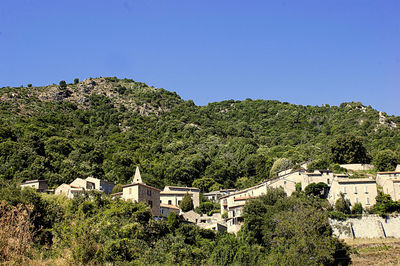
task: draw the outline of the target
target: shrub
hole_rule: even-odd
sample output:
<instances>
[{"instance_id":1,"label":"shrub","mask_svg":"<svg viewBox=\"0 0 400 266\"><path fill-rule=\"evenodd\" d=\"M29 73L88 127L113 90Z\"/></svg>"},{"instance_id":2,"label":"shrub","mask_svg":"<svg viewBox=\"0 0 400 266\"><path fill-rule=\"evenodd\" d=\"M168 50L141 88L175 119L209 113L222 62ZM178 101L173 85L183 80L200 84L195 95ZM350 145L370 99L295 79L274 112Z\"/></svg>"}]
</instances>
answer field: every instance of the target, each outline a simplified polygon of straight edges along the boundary
<instances>
[{"instance_id":1,"label":"shrub","mask_svg":"<svg viewBox=\"0 0 400 266\"><path fill-rule=\"evenodd\" d=\"M65 89L67 88L67 85L65 81L63 80L62 79L59 83L59 88L64 90Z\"/></svg>"},{"instance_id":2,"label":"shrub","mask_svg":"<svg viewBox=\"0 0 400 266\"><path fill-rule=\"evenodd\" d=\"M33 239L33 232L34 226L30 218L33 209L33 205L25 205L19 204L15 206L10 205L4 200L0 202L0 261L17 261L21 263L27 260L27 257L32 249Z\"/></svg>"}]
</instances>

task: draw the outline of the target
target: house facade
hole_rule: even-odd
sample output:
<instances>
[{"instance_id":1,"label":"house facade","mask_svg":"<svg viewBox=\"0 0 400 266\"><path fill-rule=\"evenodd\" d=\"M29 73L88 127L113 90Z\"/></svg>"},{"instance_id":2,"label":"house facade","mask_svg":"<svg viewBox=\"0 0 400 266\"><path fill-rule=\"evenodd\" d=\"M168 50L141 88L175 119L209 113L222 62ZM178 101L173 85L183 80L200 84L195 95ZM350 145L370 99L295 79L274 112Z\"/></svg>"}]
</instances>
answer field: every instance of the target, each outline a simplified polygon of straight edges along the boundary
<instances>
[{"instance_id":1,"label":"house facade","mask_svg":"<svg viewBox=\"0 0 400 266\"><path fill-rule=\"evenodd\" d=\"M85 189L81 187L75 186L68 184L62 184L56 188L54 194L57 195L64 195L68 198L71 199L78 196L79 195L83 195L85 191Z\"/></svg>"},{"instance_id":2,"label":"house facade","mask_svg":"<svg viewBox=\"0 0 400 266\"><path fill-rule=\"evenodd\" d=\"M221 190L209 192L208 193L204 193L203 195L206 199L211 201L213 202L217 202L219 201L221 197L228 195L237 191L236 189L221 189Z\"/></svg>"},{"instance_id":3,"label":"house facade","mask_svg":"<svg viewBox=\"0 0 400 266\"><path fill-rule=\"evenodd\" d=\"M371 178L335 178L332 183L328 196L328 200L333 206L340 197L341 193L346 197L344 198L349 200L352 206L357 203L361 203L364 208L370 208L376 203L375 199L377 195L377 188L376 181Z\"/></svg>"},{"instance_id":4,"label":"house facade","mask_svg":"<svg viewBox=\"0 0 400 266\"><path fill-rule=\"evenodd\" d=\"M167 186L166 186L163 191L160 192L160 200L161 204L173 205L179 207L180 204L183 199L183 197L187 194L192 198L193 202L194 208L198 207L200 204L200 190L199 188L189 187Z\"/></svg>"},{"instance_id":5,"label":"house facade","mask_svg":"<svg viewBox=\"0 0 400 266\"><path fill-rule=\"evenodd\" d=\"M383 193L387 194L391 196L392 200L396 201L400 200L400 172L396 171L392 172L378 172L377 174L376 181L378 185L382 187Z\"/></svg>"},{"instance_id":6,"label":"house facade","mask_svg":"<svg viewBox=\"0 0 400 266\"><path fill-rule=\"evenodd\" d=\"M56 188L55 190L55 194L57 195L64 194L69 198L73 198L77 195L82 194L86 191L96 190L110 194L114 186L114 183L102 180L93 177L89 177L85 179L80 178L76 178L71 184L63 184Z\"/></svg>"},{"instance_id":7,"label":"house facade","mask_svg":"<svg viewBox=\"0 0 400 266\"><path fill-rule=\"evenodd\" d=\"M130 200L134 202L144 202L150 206L153 216L160 216L160 190L151 186L145 184L142 181L139 169L137 166L136 170L135 175L133 179L133 183L126 185L122 186L123 189L121 198L125 200Z\"/></svg>"},{"instance_id":8,"label":"house facade","mask_svg":"<svg viewBox=\"0 0 400 266\"><path fill-rule=\"evenodd\" d=\"M178 216L180 212L180 209L177 207L173 205L161 204L160 205L160 216L167 217L168 217L171 212L175 212Z\"/></svg>"},{"instance_id":9,"label":"house facade","mask_svg":"<svg viewBox=\"0 0 400 266\"><path fill-rule=\"evenodd\" d=\"M49 191L48 190L48 181L46 180L41 180L35 179L37 180L29 180L24 182L19 186L22 188L30 187L31 188L35 189L36 191L41 193Z\"/></svg>"}]
</instances>

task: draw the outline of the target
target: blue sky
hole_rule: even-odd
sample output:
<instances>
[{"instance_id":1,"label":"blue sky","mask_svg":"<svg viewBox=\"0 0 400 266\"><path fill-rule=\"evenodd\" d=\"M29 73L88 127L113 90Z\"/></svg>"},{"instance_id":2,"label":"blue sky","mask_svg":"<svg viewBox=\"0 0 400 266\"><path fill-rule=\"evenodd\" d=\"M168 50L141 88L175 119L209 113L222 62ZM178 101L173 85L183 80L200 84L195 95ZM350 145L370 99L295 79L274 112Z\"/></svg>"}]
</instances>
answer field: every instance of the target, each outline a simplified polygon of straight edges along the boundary
<instances>
[{"instance_id":1,"label":"blue sky","mask_svg":"<svg viewBox=\"0 0 400 266\"><path fill-rule=\"evenodd\" d=\"M226 99L271 99L306 105L339 104L346 101L359 101L391 115L400 115L400 1L307 0L277 1L193 0L0 0L0 87L25 85L31 83L35 86L58 83L61 79L71 83L76 76L82 80L89 77L110 76L127 77L176 92L184 99L193 99L196 104L201 105Z\"/></svg>"}]
</instances>

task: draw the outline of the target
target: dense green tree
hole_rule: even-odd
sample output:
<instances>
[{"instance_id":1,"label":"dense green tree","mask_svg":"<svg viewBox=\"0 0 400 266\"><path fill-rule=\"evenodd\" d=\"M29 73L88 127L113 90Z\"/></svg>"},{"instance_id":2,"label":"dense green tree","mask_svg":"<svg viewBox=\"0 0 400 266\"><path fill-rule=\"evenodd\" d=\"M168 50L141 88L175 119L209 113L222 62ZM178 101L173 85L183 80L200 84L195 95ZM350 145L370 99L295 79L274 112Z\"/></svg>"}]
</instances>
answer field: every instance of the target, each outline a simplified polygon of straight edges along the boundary
<instances>
[{"instance_id":1,"label":"dense green tree","mask_svg":"<svg viewBox=\"0 0 400 266\"><path fill-rule=\"evenodd\" d=\"M123 190L122 185L120 184L118 184L114 186L112 190L112 194L122 192Z\"/></svg>"},{"instance_id":2,"label":"dense green tree","mask_svg":"<svg viewBox=\"0 0 400 266\"><path fill-rule=\"evenodd\" d=\"M292 165L291 161L289 159L285 158L280 158L276 160L272 166L270 172L270 177L275 177L279 172L290 169Z\"/></svg>"},{"instance_id":3,"label":"dense green tree","mask_svg":"<svg viewBox=\"0 0 400 266\"><path fill-rule=\"evenodd\" d=\"M263 261L264 264L278 265L313 265L341 263L347 263L350 261L348 249L345 245L332 236L332 230L330 226L326 212L323 211L321 206L315 198L298 194L287 197L279 190L270 189L267 194L249 202L245 207L244 212L245 222L240 233L240 237L251 245L257 244L262 246L265 254Z\"/></svg>"},{"instance_id":4,"label":"dense green tree","mask_svg":"<svg viewBox=\"0 0 400 266\"><path fill-rule=\"evenodd\" d=\"M400 203L392 200L391 196L380 191L378 191L378 195L376 197L376 203L373 207L373 211L378 214L385 215L393 212L400 211Z\"/></svg>"},{"instance_id":5,"label":"dense green tree","mask_svg":"<svg viewBox=\"0 0 400 266\"><path fill-rule=\"evenodd\" d=\"M67 85L65 81L63 80L62 79L59 83L59 85L60 89L64 89L63 90L67 88Z\"/></svg>"},{"instance_id":6,"label":"dense green tree","mask_svg":"<svg viewBox=\"0 0 400 266\"><path fill-rule=\"evenodd\" d=\"M307 169L309 172L313 172L315 170L321 170L328 169L330 165L330 161L326 158L322 159L319 159L311 162L307 165Z\"/></svg>"},{"instance_id":7,"label":"dense green tree","mask_svg":"<svg viewBox=\"0 0 400 266\"><path fill-rule=\"evenodd\" d=\"M313 196L321 198L325 198L329 188L327 184L322 182L318 182L320 183L312 183L306 187L305 188L305 194L309 196Z\"/></svg>"},{"instance_id":8,"label":"dense green tree","mask_svg":"<svg viewBox=\"0 0 400 266\"><path fill-rule=\"evenodd\" d=\"M79 83L79 78L76 78L75 77L74 82L75 85Z\"/></svg>"},{"instance_id":9,"label":"dense green tree","mask_svg":"<svg viewBox=\"0 0 400 266\"><path fill-rule=\"evenodd\" d=\"M182 200L180 204L180 209L181 207L182 211L187 212L191 210L193 210L194 207L192 198L191 197L188 193L186 193Z\"/></svg>"},{"instance_id":10,"label":"dense green tree","mask_svg":"<svg viewBox=\"0 0 400 266\"><path fill-rule=\"evenodd\" d=\"M201 192L209 192L211 187L215 184L215 182L212 178L202 177L204 178L196 179L197 180L193 181L192 186L195 187L199 188Z\"/></svg>"},{"instance_id":11,"label":"dense green tree","mask_svg":"<svg viewBox=\"0 0 400 266\"><path fill-rule=\"evenodd\" d=\"M361 203L355 203L353 207L351 209L351 213L354 214L362 214L363 208Z\"/></svg>"},{"instance_id":12,"label":"dense green tree","mask_svg":"<svg viewBox=\"0 0 400 266\"><path fill-rule=\"evenodd\" d=\"M361 140L361 139L353 135L341 135L336 137L330 145L330 150L333 162L341 164L362 163L369 163L370 159L367 153L366 149Z\"/></svg>"},{"instance_id":13,"label":"dense green tree","mask_svg":"<svg viewBox=\"0 0 400 266\"><path fill-rule=\"evenodd\" d=\"M373 161L375 167L377 171L394 171L396 167L399 162L399 157L397 153L391 150L387 149L385 150L379 151L376 155Z\"/></svg>"},{"instance_id":14,"label":"dense green tree","mask_svg":"<svg viewBox=\"0 0 400 266\"><path fill-rule=\"evenodd\" d=\"M350 214L350 207L351 205L349 200L345 198L344 194L341 193L340 196L340 198L336 200L335 205L335 210L341 212L345 214Z\"/></svg>"}]
</instances>

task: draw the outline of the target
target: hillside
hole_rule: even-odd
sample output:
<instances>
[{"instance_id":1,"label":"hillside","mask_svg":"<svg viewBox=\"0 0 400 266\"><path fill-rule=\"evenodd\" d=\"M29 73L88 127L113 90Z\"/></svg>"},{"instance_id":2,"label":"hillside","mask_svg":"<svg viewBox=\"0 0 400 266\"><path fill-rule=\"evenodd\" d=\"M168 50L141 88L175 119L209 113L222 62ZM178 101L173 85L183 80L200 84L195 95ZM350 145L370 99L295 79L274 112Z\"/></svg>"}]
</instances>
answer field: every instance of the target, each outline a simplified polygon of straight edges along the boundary
<instances>
[{"instance_id":1,"label":"hillside","mask_svg":"<svg viewBox=\"0 0 400 266\"><path fill-rule=\"evenodd\" d=\"M277 158L288 158L294 164L313 159L330 160L329 144L338 137L349 134L355 135L363 142L370 160L374 160L378 151L388 149L395 151L400 150L400 117L389 116L359 102L344 103L339 106L305 106L266 100L227 101L211 103L206 106L197 106L191 101L182 100L176 93L154 88L131 79L95 78L64 86L54 85L39 87L0 88L0 180L18 182L28 179L48 179L53 186L70 182L77 177L86 177L90 175L124 184L132 177L136 164L142 168L144 182L161 188L165 185L192 185L193 181L200 178L214 187L245 187L269 177L272 165Z\"/></svg>"}]
</instances>

